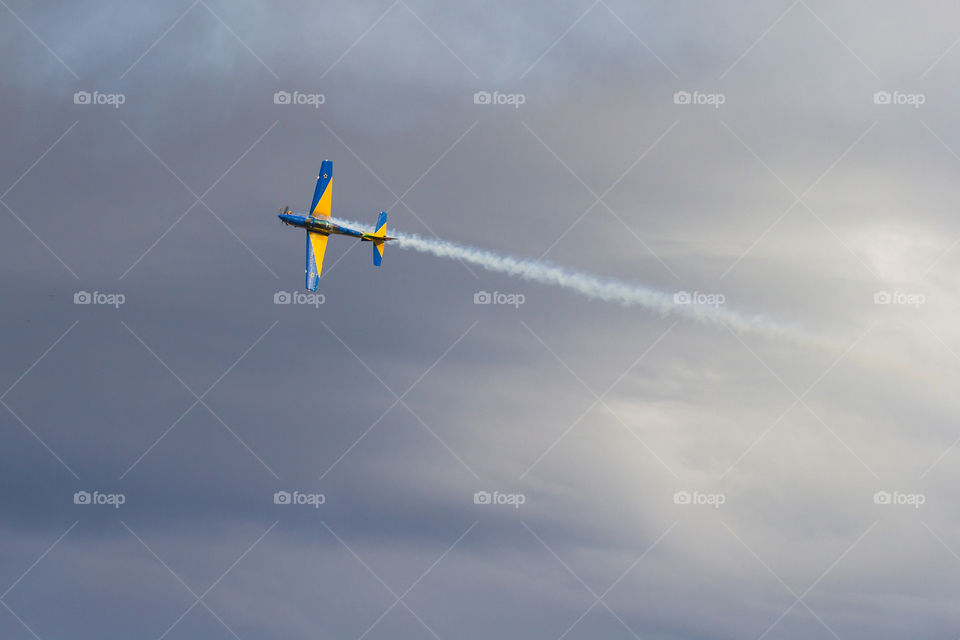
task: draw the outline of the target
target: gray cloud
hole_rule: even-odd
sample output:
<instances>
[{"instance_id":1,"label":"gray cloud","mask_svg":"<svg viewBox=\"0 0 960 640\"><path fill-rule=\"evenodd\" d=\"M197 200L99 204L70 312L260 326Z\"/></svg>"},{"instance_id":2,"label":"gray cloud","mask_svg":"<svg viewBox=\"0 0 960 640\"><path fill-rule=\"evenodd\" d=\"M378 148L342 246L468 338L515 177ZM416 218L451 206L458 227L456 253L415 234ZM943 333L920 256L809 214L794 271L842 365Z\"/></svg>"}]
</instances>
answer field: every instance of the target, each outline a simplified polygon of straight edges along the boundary
<instances>
[{"instance_id":1,"label":"gray cloud","mask_svg":"<svg viewBox=\"0 0 960 640\"><path fill-rule=\"evenodd\" d=\"M946 636L956 630L955 393L956 357L956 166L954 7L920 10L896 4L659 5L591 4L445 6L405 2L318 7L311 3L85 6L10 4L0 30L4 58L0 174L4 329L0 467L3 483L0 635L48 638L170 637L361 637L392 637L587 636L701 637ZM672 319L388 246L384 267L371 269L368 248L331 240L320 308L273 305L274 293L301 288L303 238L276 224L276 207L306 208L317 166L324 157L336 161L335 215L367 222L388 208L393 229L557 264L663 291L723 293L732 309L765 315L825 338L823 346L743 333ZM121 308L72 304L78 290L124 294ZM123 92L123 106L74 105L75 91ZM524 294L521 308L472 304L479 290ZM280 490L324 493L322 507L273 504ZM125 494L122 507L72 504L74 491ZM324 94L321 107L273 104L276 90ZM522 107L473 104L475 91L525 94ZM473 503L481 491L524 494L521 508ZM673 102L677 91L724 94L721 107ZM874 104L877 91L924 96L922 106ZM722 506L675 504L676 493L722 497ZM923 505L874 503L877 491L900 501L921 493ZM202 604L178 618L219 577Z\"/></svg>"}]
</instances>

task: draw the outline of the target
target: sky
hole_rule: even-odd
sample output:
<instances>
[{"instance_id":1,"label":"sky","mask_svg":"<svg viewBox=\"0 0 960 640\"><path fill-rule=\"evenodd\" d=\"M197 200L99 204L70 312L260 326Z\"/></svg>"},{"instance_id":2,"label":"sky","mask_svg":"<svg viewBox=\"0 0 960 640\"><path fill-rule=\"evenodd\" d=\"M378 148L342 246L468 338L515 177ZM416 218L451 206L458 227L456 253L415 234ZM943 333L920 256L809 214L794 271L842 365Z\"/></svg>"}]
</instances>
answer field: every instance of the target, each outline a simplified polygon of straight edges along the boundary
<instances>
[{"instance_id":1,"label":"sky","mask_svg":"<svg viewBox=\"0 0 960 640\"><path fill-rule=\"evenodd\" d=\"M0 325L0 636L11 639L502 638L954 638L960 635L960 510L957 506L960 267L960 128L956 120L960 9L948 2L566 2L141 2L0 3L0 273L4 302ZM334 161L334 216L370 225L384 209L393 235L380 269L372 267L368 245L333 237L316 297L303 292L304 237L275 218L279 207L307 210L320 162ZM602 294L613 281L636 297Z\"/></svg>"}]
</instances>

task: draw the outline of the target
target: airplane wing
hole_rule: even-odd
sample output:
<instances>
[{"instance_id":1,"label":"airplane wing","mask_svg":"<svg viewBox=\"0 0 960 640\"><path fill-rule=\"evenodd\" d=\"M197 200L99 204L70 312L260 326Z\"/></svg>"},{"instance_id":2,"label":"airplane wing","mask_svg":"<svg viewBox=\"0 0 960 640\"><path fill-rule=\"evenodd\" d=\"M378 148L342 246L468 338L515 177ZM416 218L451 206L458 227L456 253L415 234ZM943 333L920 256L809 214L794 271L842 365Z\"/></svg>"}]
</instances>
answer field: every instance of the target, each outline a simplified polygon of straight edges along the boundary
<instances>
[{"instance_id":1,"label":"airplane wing","mask_svg":"<svg viewBox=\"0 0 960 640\"><path fill-rule=\"evenodd\" d=\"M312 291L317 290L322 269L324 257L328 239L327 235L307 231L306 254L306 280L305 285L307 290Z\"/></svg>"},{"instance_id":2,"label":"airplane wing","mask_svg":"<svg viewBox=\"0 0 960 640\"><path fill-rule=\"evenodd\" d=\"M332 161L328 160L324 160L320 169L310 210L310 215L314 217L330 217L332 210Z\"/></svg>"}]
</instances>

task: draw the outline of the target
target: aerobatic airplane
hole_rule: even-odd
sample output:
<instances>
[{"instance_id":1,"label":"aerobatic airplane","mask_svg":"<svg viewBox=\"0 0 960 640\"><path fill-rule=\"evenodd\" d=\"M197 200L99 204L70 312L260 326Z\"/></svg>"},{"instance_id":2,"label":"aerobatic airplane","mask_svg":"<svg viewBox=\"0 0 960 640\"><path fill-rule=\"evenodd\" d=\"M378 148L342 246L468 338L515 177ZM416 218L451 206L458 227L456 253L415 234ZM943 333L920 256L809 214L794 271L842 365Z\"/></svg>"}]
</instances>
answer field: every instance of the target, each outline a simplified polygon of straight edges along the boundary
<instances>
[{"instance_id":1,"label":"aerobatic airplane","mask_svg":"<svg viewBox=\"0 0 960 640\"><path fill-rule=\"evenodd\" d=\"M330 220L332 205L332 161L324 160L321 166L310 210L306 215L295 214L286 206L277 217L285 224L306 229L306 270L305 285L307 290L316 291L321 273L328 237L332 234L349 236L373 243L373 262L376 267L381 265L385 242L396 239L386 235L387 212L381 212L375 227L375 231L371 233L362 232L339 225Z\"/></svg>"}]
</instances>

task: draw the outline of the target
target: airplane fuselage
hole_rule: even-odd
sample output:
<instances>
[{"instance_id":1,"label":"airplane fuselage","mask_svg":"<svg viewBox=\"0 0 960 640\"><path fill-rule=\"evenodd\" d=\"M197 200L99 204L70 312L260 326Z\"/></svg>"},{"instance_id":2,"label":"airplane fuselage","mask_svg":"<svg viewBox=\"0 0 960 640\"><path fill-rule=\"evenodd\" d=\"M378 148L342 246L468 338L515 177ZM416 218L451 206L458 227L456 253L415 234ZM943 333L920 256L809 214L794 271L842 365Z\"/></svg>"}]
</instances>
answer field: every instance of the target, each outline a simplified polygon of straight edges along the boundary
<instances>
[{"instance_id":1,"label":"airplane fuselage","mask_svg":"<svg viewBox=\"0 0 960 640\"><path fill-rule=\"evenodd\" d=\"M311 232L327 235L343 235L358 238L364 241L370 241L374 238L373 234L361 232L335 223L326 218L318 218L306 215L302 215L291 213L282 213L277 216L284 224L304 228Z\"/></svg>"}]
</instances>

